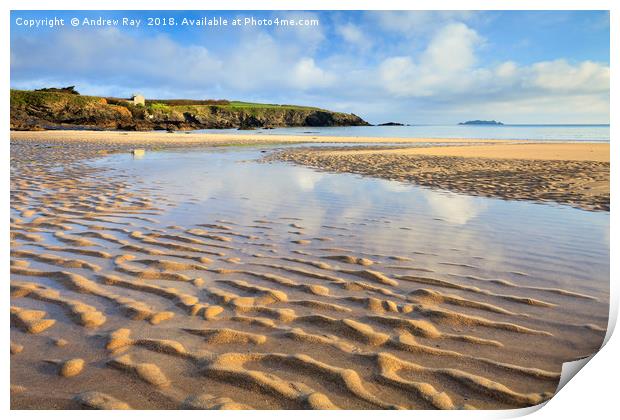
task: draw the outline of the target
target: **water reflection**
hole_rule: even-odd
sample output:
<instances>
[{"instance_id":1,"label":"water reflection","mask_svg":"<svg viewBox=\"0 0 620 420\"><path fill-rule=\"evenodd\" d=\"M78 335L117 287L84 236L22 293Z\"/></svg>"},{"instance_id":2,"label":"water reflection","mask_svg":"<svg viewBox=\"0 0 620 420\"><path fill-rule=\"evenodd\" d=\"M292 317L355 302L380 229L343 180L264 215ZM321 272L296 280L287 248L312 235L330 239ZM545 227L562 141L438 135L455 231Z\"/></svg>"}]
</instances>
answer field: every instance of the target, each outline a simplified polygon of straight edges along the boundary
<instances>
[{"instance_id":1,"label":"water reflection","mask_svg":"<svg viewBox=\"0 0 620 420\"><path fill-rule=\"evenodd\" d=\"M424 196L432 211L440 218L451 224L463 225L483 212L487 207L487 202L479 198L446 192L442 193L438 193L434 191L424 191Z\"/></svg>"},{"instance_id":2,"label":"water reflection","mask_svg":"<svg viewBox=\"0 0 620 420\"><path fill-rule=\"evenodd\" d=\"M401 183L349 174L333 174L285 163L262 164L254 161L261 156L257 148L230 148L211 151L150 152L141 160L133 160L124 154L101 159L98 164L124 170L148 184L158 185L162 194L178 203L163 216L162 222L187 226L221 218L250 226L257 219L297 218L302 221L307 233L318 236L330 236L361 251L387 254L420 253L420 263L432 269L447 259L476 267L485 275L510 277L510 272L526 271L539 280L558 285L572 283L578 288L604 289L608 287L609 269L609 213L588 212L564 206L545 205L468 196L432 190ZM346 231L329 230L325 226L347 227Z\"/></svg>"}]
</instances>

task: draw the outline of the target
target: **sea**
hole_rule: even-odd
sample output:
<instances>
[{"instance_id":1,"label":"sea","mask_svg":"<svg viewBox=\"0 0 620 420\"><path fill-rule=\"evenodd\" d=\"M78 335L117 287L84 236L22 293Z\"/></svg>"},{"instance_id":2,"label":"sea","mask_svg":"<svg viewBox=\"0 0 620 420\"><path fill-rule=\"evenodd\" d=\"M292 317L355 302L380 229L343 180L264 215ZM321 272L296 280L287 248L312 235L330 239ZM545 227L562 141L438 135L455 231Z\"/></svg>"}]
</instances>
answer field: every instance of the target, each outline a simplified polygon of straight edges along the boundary
<instances>
[{"instance_id":1,"label":"sea","mask_svg":"<svg viewBox=\"0 0 620 420\"><path fill-rule=\"evenodd\" d=\"M516 125L506 124L504 125L418 125L396 126L364 126L342 127L292 127L268 129L259 129L243 131L244 134L281 135L364 137L423 138L492 139L525 140L548 141L567 141L610 142L610 125L581 125L577 124L565 125ZM210 129L206 130L197 130L194 132L217 133L239 133L238 129Z\"/></svg>"}]
</instances>

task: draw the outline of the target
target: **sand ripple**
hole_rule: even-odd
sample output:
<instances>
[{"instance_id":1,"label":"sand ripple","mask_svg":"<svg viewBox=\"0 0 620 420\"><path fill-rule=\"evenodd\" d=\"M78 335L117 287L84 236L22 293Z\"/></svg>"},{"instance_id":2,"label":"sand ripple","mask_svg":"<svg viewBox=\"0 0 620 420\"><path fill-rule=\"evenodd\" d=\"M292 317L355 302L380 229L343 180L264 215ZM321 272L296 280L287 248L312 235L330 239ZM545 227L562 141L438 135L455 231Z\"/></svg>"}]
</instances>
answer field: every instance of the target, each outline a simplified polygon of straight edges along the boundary
<instances>
[{"instance_id":1,"label":"sand ripple","mask_svg":"<svg viewBox=\"0 0 620 420\"><path fill-rule=\"evenodd\" d=\"M203 223L185 226L182 220L161 224L158 219L174 201L110 168L90 166L87 160L99 155L104 145L52 147L26 142L12 145L11 208L11 328L12 406L28 409L35 399L44 407L107 409L154 408L216 409L284 408L425 409L512 408L539 404L552 396L558 381L561 363L593 352L604 335L602 319L587 314L601 299L593 294L539 282L508 268L502 271L506 278L492 278L480 268L481 259L455 260L420 249L402 249L396 256L374 243L361 244L355 239L356 223L314 225L298 215L240 220L205 215Z\"/></svg>"}]
</instances>

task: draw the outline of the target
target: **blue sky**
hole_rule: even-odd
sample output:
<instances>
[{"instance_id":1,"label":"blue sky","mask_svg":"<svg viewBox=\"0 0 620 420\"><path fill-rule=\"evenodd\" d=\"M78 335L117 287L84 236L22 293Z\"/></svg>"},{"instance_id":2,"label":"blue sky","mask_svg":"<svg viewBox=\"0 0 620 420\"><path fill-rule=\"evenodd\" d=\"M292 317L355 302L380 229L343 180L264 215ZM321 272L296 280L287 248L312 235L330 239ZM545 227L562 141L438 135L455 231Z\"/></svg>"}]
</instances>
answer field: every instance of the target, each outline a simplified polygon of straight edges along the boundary
<instances>
[{"instance_id":1,"label":"blue sky","mask_svg":"<svg viewBox=\"0 0 620 420\"><path fill-rule=\"evenodd\" d=\"M12 11L11 16L11 87L24 89L75 84L82 94L124 96L138 91L152 98L223 98L264 102L314 105L340 111L353 112L374 123L394 120L408 123L427 124L455 123L467 119L496 119L511 123L609 123L609 16L607 12L585 11L404 12L334 11L323 12L193 11L146 11L30 12ZM256 18L319 19L317 26L231 26L232 19L250 17ZM72 27L68 22L73 18L141 19L140 27ZM183 18L193 19L221 17L230 21L227 27L196 27L179 25ZM53 17L65 18L65 26L30 28L20 25L21 19L41 19ZM146 26L147 17L174 18L177 26Z\"/></svg>"}]
</instances>

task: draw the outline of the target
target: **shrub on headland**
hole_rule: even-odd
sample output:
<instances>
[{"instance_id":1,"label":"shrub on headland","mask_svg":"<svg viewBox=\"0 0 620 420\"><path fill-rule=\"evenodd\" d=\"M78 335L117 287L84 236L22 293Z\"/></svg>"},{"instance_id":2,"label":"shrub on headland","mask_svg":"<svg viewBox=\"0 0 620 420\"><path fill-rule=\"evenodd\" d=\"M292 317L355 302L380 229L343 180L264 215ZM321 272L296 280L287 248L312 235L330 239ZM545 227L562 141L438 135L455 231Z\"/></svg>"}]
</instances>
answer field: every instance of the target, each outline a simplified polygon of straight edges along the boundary
<instances>
[{"instance_id":1,"label":"shrub on headland","mask_svg":"<svg viewBox=\"0 0 620 420\"><path fill-rule=\"evenodd\" d=\"M75 90L75 86L66 86L68 87L58 88L53 87L47 88L35 89L36 92L47 92L66 93L75 95L79 95L79 91Z\"/></svg>"}]
</instances>

